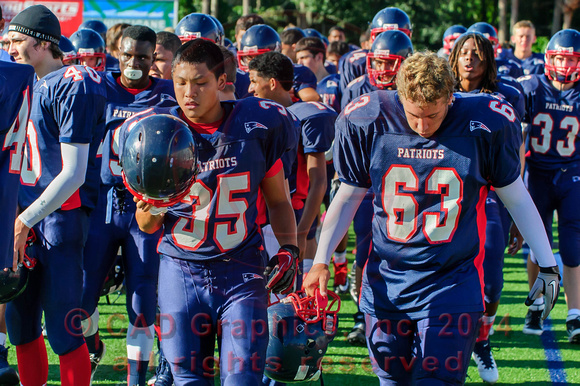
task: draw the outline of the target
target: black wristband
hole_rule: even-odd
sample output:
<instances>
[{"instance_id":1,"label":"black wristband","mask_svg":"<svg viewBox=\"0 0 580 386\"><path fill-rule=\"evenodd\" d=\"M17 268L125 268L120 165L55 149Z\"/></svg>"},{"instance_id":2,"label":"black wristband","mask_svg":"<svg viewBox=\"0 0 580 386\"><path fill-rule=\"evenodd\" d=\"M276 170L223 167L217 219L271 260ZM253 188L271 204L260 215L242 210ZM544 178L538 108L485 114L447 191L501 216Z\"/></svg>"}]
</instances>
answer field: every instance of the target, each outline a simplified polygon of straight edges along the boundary
<instances>
[{"instance_id":1,"label":"black wristband","mask_svg":"<svg viewBox=\"0 0 580 386\"><path fill-rule=\"evenodd\" d=\"M286 244L282 246L279 248L287 251L291 253L294 258L298 258L299 256L300 251L298 247L294 245L288 244Z\"/></svg>"},{"instance_id":2,"label":"black wristband","mask_svg":"<svg viewBox=\"0 0 580 386\"><path fill-rule=\"evenodd\" d=\"M541 273L552 274L558 274L559 279L560 277L559 267L557 266L553 266L551 267L540 267L540 271Z\"/></svg>"}]
</instances>

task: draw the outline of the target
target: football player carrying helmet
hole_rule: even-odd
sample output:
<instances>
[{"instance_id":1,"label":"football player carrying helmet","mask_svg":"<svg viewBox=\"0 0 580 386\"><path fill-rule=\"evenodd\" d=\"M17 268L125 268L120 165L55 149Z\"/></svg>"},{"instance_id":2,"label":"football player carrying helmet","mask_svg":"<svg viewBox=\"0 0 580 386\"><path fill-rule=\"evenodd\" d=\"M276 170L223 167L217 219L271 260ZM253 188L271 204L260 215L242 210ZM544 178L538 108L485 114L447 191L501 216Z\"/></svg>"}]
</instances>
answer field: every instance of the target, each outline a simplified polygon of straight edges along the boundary
<instances>
[{"instance_id":1,"label":"football player carrying helmet","mask_svg":"<svg viewBox=\"0 0 580 386\"><path fill-rule=\"evenodd\" d=\"M178 118L168 115L160 114L146 117L138 121L131 127L123 146L120 159L123 168L122 177L125 185L130 192L141 200L157 207L165 207L172 206L186 196L194 182L197 174L197 152L194 138L188 126Z\"/></svg>"},{"instance_id":2,"label":"football player carrying helmet","mask_svg":"<svg viewBox=\"0 0 580 386\"><path fill-rule=\"evenodd\" d=\"M545 57L545 75L551 80L563 83L569 83L578 81L580 76L580 32L573 29L566 29L558 32L551 38L546 48Z\"/></svg>"},{"instance_id":3,"label":"football player carrying helmet","mask_svg":"<svg viewBox=\"0 0 580 386\"><path fill-rule=\"evenodd\" d=\"M334 339L338 325L338 312L340 308L340 298L333 291L327 291L328 297L323 297L317 289L315 296L307 296L303 290L290 294L285 298L272 304L268 307L268 322L270 335L267 350L265 374L271 379L281 382L293 382L314 381L319 379L322 371L321 362L330 342Z\"/></svg>"},{"instance_id":4,"label":"football player carrying helmet","mask_svg":"<svg viewBox=\"0 0 580 386\"><path fill-rule=\"evenodd\" d=\"M382 32L389 30L399 30L411 37L412 33L412 28L410 18L405 12L398 8L394 7L387 7L378 12L374 17L371 23L370 30L371 28L371 42Z\"/></svg>"},{"instance_id":5,"label":"football player carrying helmet","mask_svg":"<svg viewBox=\"0 0 580 386\"><path fill-rule=\"evenodd\" d=\"M238 67L242 70L246 72L248 71L248 64L254 57L270 51L275 51L279 52L281 49L281 40L279 34L270 26L263 24L259 24L251 27L245 32L240 43L240 48L237 54L238 56Z\"/></svg>"},{"instance_id":6,"label":"football player carrying helmet","mask_svg":"<svg viewBox=\"0 0 580 386\"><path fill-rule=\"evenodd\" d=\"M403 61L409 56L413 54L413 46L410 39L406 34L399 30L392 30L383 32L377 36L373 43L370 51L367 55L367 72L369 76L369 80L372 85L381 89L384 89L394 84L396 75Z\"/></svg>"},{"instance_id":7,"label":"football player carrying helmet","mask_svg":"<svg viewBox=\"0 0 580 386\"><path fill-rule=\"evenodd\" d=\"M79 64L85 65L93 68L98 71L105 71L106 57L105 42L99 33L91 29L84 28L77 31L71 35L70 39L76 49L79 62Z\"/></svg>"},{"instance_id":8,"label":"football player carrying helmet","mask_svg":"<svg viewBox=\"0 0 580 386\"><path fill-rule=\"evenodd\" d=\"M218 44L223 44L223 35L221 32L219 27L211 16L200 13L191 13L180 20L175 29L175 33L183 43L198 38L202 38L210 40Z\"/></svg>"}]
</instances>

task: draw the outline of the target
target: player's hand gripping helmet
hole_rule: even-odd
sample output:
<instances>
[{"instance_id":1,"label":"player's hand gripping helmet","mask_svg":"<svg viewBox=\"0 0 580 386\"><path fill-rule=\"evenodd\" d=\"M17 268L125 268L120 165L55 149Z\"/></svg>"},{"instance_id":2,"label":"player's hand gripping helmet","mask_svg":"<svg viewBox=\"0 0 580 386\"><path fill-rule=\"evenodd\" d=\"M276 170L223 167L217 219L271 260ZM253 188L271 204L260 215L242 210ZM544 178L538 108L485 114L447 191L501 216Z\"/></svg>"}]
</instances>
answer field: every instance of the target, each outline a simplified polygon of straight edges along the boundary
<instances>
[{"instance_id":1,"label":"player's hand gripping helmet","mask_svg":"<svg viewBox=\"0 0 580 386\"><path fill-rule=\"evenodd\" d=\"M11 269L4 270L0 270L0 304L8 303L21 294L26 288L29 278L29 274L36 264L37 260L29 256L31 251L30 248L36 240L36 236L33 230L30 230L27 240L27 246L23 261L24 262L18 264L16 272Z\"/></svg>"},{"instance_id":2,"label":"player's hand gripping helmet","mask_svg":"<svg viewBox=\"0 0 580 386\"><path fill-rule=\"evenodd\" d=\"M411 37L412 33L412 28L410 19L406 13L400 9L395 7L387 7L378 12L374 17L371 23L371 42L382 32L389 30L399 30Z\"/></svg>"},{"instance_id":3,"label":"player's hand gripping helmet","mask_svg":"<svg viewBox=\"0 0 580 386\"><path fill-rule=\"evenodd\" d=\"M268 306L268 321L270 334L267 351L265 374L273 380L286 383L318 380L321 374L321 361L336 333L338 324L338 312L340 308L340 298L332 291L327 291L328 297L323 297L317 289L315 296L307 296L303 290L290 294L285 298Z\"/></svg>"},{"instance_id":4,"label":"player's hand gripping helmet","mask_svg":"<svg viewBox=\"0 0 580 386\"><path fill-rule=\"evenodd\" d=\"M175 33L180 39L182 43L199 38L210 40L218 44L222 44L223 40L223 36L221 33L219 28L211 17L208 15L200 13L191 13L180 20L175 29Z\"/></svg>"},{"instance_id":5,"label":"player's hand gripping helmet","mask_svg":"<svg viewBox=\"0 0 580 386\"><path fill-rule=\"evenodd\" d=\"M159 114L146 117L132 124L129 128L129 132L125 140L121 156L122 174L124 184L131 193L141 200L157 207L166 207L174 205L187 195L195 181L197 173L197 150L194 138L188 126L182 120L169 115Z\"/></svg>"},{"instance_id":6,"label":"player's hand gripping helmet","mask_svg":"<svg viewBox=\"0 0 580 386\"><path fill-rule=\"evenodd\" d=\"M455 42L459 36L467 31L467 28L461 25L454 25L446 29L443 36L443 47L445 54L450 55L452 49Z\"/></svg>"},{"instance_id":7,"label":"player's hand gripping helmet","mask_svg":"<svg viewBox=\"0 0 580 386\"><path fill-rule=\"evenodd\" d=\"M394 84L396 75L403 61L409 56L413 54L413 46L409 37L401 31L397 30L392 30L383 32L377 36L372 45L371 49L368 53L366 67L370 82L373 86L384 89Z\"/></svg>"},{"instance_id":8,"label":"player's hand gripping helmet","mask_svg":"<svg viewBox=\"0 0 580 386\"><path fill-rule=\"evenodd\" d=\"M98 71L105 71L106 58L105 43L102 37L95 31L91 29L80 29L71 35L70 39L76 49L79 62L93 68Z\"/></svg>"},{"instance_id":9,"label":"player's hand gripping helmet","mask_svg":"<svg viewBox=\"0 0 580 386\"><path fill-rule=\"evenodd\" d=\"M279 34L271 27L264 24L259 24L252 26L243 34L240 44L240 48L237 53L238 57L238 67L247 73L249 63L254 57L270 51L275 51L279 52L281 49L281 40Z\"/></svg>"},{"instance_id":10,"label":"player's hand gripping helmet","mask_svg":"<svg viewBox=\"0 0 580 386\"><path fill-rule=\"evenodd\" d=\"M64 65L70 65L77 64L77 54L76 49L72 42L66 36L61 36L59 43L59 47L63 54L63 58L62 60Z\"/></svg>"},{"instance_id":11,"label":"player's hand gripping helmet","mask_svg":"<svg viewBox=\"0 0 580 386\"><path fill-rule=\"evenodd\" d=\"M496 54L499 47L499 42L497 32L495 28L491 24L484 22L477 22L470 26L467 30L467 32L478 32L483 34L487 39L491 41L494 51Z\"/></svg>"},{"instance_id":12,"label":"player's hand gripping helmet","mask_svg":"<svg viewBox=\"0 0 580 386\"><path fill-rule=\"evenodd\" d=\"M545 57L545 75L551 80L566 83L577 82L580 78L580 32L573 29L566 29L558 32L551 38L546 48Z\"/></svg>"}]
</instances>

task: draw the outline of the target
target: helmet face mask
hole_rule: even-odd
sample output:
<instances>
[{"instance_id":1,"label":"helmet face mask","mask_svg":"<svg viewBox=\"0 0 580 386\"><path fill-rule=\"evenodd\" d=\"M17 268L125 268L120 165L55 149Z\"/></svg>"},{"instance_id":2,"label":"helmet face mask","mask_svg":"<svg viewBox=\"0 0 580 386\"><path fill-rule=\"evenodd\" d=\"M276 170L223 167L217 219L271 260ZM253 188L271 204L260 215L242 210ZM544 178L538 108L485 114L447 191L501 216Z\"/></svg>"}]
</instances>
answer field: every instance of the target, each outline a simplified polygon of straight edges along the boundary
<instances>
[{"instance_id":1,"label":"helmet face mask","mask_svg":"<svg viewBox=\"0 0 580 386\"><path fill-rule=\"evenodd\" d=\"M120 160L122 167L122 175L124 184L131 193L140 200L158 207L168 207L178 203L188 195L194 183L198 172L197 157L197 148L191 131L185 122L170 115L159 114L149 116L132 123L129 127L129 133L126 138Z\"/></svg>"},{"instance_id":2,"label":"helmet face mask","mask_svg":"<svg viewBox=\"0 0 580 386\"><path fill-rule=\"evenodd\" d=\"M238 67L242 70L246 72L248 71L248 64L254 57L270 51L280 52L281 48L281 40L279 34L271 27L263 24L259 24L251 27L247 30L242 37L240 44L240 48L237 53L238 61Z\"/></svg>"},{"instance_id":3,"label":"helmet face mask","mask_svg":"<svg viewBox=\"0 0 580 386\"><path fill-rule=\"evenodd\" d=\"M333 339L336 333L338 325L338 319L337 314L340 308L340 298L330 290L327 298L321 296L318 289L315 296L307 296L303 290L290 294L285 298L268 306L268 321L270 336L267 349L265 374L271 379L282 382L292 382L313 381L319 379L321 372L321 362L329 344Z\"/></svg>"},{"instance_id":4,"label":"helmet face mask","mask_svg":"<svg viewBox=\"0 0 580 386\"><path fill-rule=\"evenodd\" d=\"M413 53L413 47L409 37L403 32L398 30L384 31L375 39L370 50L367 55L366 68L370 83L374 86L383 89L393 86L396 75L403 61Z\"/></svg>"},{"instance_id":5,"label":"helmet face mask","mask_svg":"<svg viewBox=\"0 0 580 386\"><path fill-rule=\"evenodd\" d=\"M460 25L453 25L447 29L444 33L443 42L443 46L444 52L448 55L450 55L456 40L464 33L468 30L466 28Z\"/></svg>"},{"instance_id":6,"label":"helmet face mask","mask_svg":"<svg viewBox=\"0 0 580 386\"><path fill-rule=\"evenodd\" d=\"M79 64L85 65L93 68L97 71L105 71L106 61L105 42L99 34L93 30L89 29L80 29L71 35L70 39L76 49L77 53L76 58Z\"/></svg>"},{"instance_id":7,"label":"helmet face mask","mask_svg":"<svg viewBox=\"0 0 580 386\"><path fill-rule=\"evenodd\" d=\"M35 230L31 229L27 239L27 248L22 262L18 264L16 272L11 269L4 270L0 270L0 304L8 303L23 293L27 286L30 273L34 268L37 262L36 258L32 257L32 246L36 240Z\"/></svg>"},{"instance_id":8,"label":"helmet face mask","mask_svg":"<svg viewBox=\"0 0 580 386\"><path fill-rule=\"evenodd\" d=\"M545 74L550 80L562 83L572 83L580 80L580 32L569 29L560 31L551 38L546 49L545 58Z\"/></svg>"}]
</instances>

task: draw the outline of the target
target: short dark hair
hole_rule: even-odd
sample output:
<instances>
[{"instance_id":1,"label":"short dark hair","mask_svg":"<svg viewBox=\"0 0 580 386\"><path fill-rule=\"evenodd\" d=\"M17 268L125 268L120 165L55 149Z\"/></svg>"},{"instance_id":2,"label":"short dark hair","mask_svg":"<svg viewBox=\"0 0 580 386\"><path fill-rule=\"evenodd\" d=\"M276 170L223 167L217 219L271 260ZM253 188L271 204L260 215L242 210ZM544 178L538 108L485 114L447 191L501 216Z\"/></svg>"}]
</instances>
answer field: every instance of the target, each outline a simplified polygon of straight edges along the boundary
<instances>
[{"instance_id":1,"label":"short dark hair","mask_svg":"<svg viewBox=\"0 0 580 386\"><path fill-rule=\"evenodd\" d=\"M35 42L34 46L35 48L39 46L44 42L48 43L49 45L49 49L52 55L53 59L63 59L64 55L58 44L44 40L39 39L39 38L34 37L32 38L36 41Z\"/></svg>"},{"instance_id":2,"label":"short dark hair","mask_svg":"<svg viewBox=\"0 0 580 386\"><path fill-rule=\"evenodd\" d=\"M207 68L214 73L216 79L224 73L224 57L221 50L217 44L209 40L198 38L183 44L176 52L172 64L172 71L179 63L198 64L206 64Z\"/></svg>"},{"instance_id":3,"label":"short dark hair","mask_svg":"<svg viewBox=\"0 0 580 386\"><path fill-rule=\"evenodd\" d=\"M240 17L236 22L235 29L235 33L237 34L240 30L244 30L244 31L250 28L251 26L259 24L265 24L265 23L264 19L260 16L256 14L248 14L250 15L245 15Z\"/></svg>"},{"instance_id":4,"label":"short dark hair","mask_svg":"<svg viewBox=\"0 0 580 386\"><path fill-rule=\"evenodd\" d=\"M163 48L175 54L178 48L183 44L177 35L171 32L165 31L161 31L156 34L157 39L156 44L163 46Z\"/></svg>"},{"instance_id":5,"label":"short dark hair","mask_svg":"<svg viewBox=\"0 0 580 386\"><path fill-rule=\"evenodd\" d=\"M482 34L478 32L468 32L461 35L455 42L449 57L449 62L456 80L456 87L460 90L460 79L458 67L458 62L461 50L465 42L469 39L473 39L479 58L485 66L485 70L483 74L480 88L483 92L490 93L494 92L496 90L497 80L497 72L494 49L492 43Z\"/></svg>"},{"instance_id":6,"label":"short dark hair","mask_svg":"<svg viewBox=\"0 0 580 386\"><path fill-rule=\"evenodd\" d=\"M130 38L137 41L147 41L151 43L154 49L156 45L156 33L150 28L146 26L140 25L133 25L123 30L122 36L122 40L126 38Z\"/></svg>"},{"instance_id":7,"label":"short dark hair","mask_svg":"<svg viewBox=\"0 0 580 386\"><path fill-rule=\"evenodd\" d=\"M327 55L332 53L337 55L342 56L349 52L350 52L350 48L346 42L334 41L329 43L326 53Z\"/></svg>"},{"instance_id":8,"label":"short dark hair","mask_svg":"<svg viewBox=\"0 0 580 386\"><path fill-rule=\"evenodd\" d=\"M343 28L339 26L332 26L329 30L329 35L334 31L336 30L344 34L345 34L345 32L344 28Z\"/></svg>"},{"instance_id":9,"label":"short dark hair","mask_svg":"<svg viewBox=\"0 0 580 386\"><path fill-rule=\"evenodd\" d=\"M286 91L290 91L293 85L294 70L292 61L282 53L270 51L260 55L251 60L249 64L249 71L256 71L260 77L269 79L273 78L280 82L282 86Z\"/></svg>"},{"instance_id":10,"label":"short dark hair","mask_svg":"<svg viewBox=\"0 0 580 386\"><path fill-rule=\"evenodd\" d=\"M316 37L307 37L299 40L296 44L295 52L299 53L298 52L306 50L310 52L314 58L317 54L322 53L323 55L323 62L326 58L326 48L322 40Z\"/></svg>"},{"instance_id":11,"label":"short dark hair","mask_svg":"<svg viewBox=\"0 0 580 386\"><path fill-rule=\"evenodd\" d=\"M225 47L220 45L219 47L222 52L224 59L224 70L226 74L226 82L235 83L236 79L237 71L237 61L234 53Z\"/></svg>"},{"instance_id":12,"label":"short dark hair","mask_svg":"<svg viewBox=\"0 0 580 386\"><path fill-rule=\"evenodd\" d=\"M281 43L289 45L295 44L301 39L305 37L305 35L300 29L296 28L286 28L280 35Z\"/></svg>"}]
</instances>

